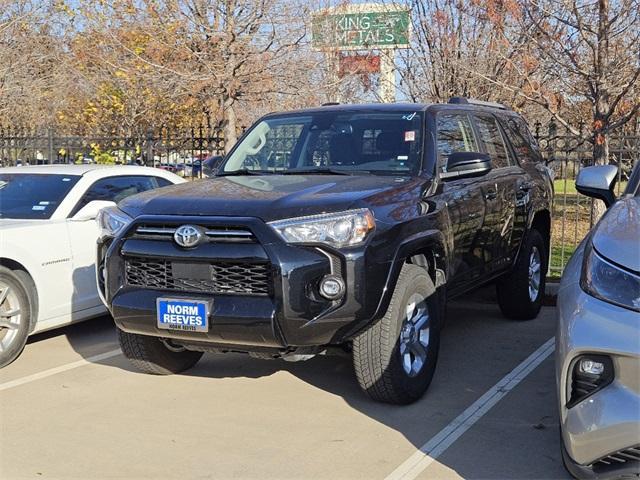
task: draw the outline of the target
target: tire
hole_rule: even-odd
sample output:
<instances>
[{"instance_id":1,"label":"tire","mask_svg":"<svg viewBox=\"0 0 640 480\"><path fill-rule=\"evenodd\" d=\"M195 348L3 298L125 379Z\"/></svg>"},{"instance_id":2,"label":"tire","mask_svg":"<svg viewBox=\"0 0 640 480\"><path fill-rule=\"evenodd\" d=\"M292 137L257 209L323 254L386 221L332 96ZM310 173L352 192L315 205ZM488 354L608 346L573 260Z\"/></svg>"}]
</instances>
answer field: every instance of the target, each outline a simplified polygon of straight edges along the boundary
<instances>
[{"instance_id":1,"label":"tire","mask_svg":"<svg viewBox=\"0 0 640 480\"><path fill-rule=\"evenodd\" d=\"M353 339L353 360L357 379L362 389L374 400L394 404L409 404L421 398L431 383L435 370L438 356L442 308L441 303L443 296L436 293L433 283L426 270L420 266L405 264L402 269L385 316ZM427 315L425 326L427 330L416 336L408 326L408 313L425 308ZM417 368L413 347L406 348L408 344L416 345L416 339L426 351L426 355L421 367ZM418 306L410 311L410 303Z\"/></svg>"},{"instance_id":2,"label":"tire","mask_svg":"<svg viewBox=\"0 0 640 480\"><path fill-rule=\"evenodd\" d=\"M34 306L35 290L29 276L21 270L12 270L0 266L0 325L4 325L0 329L0 369L14 361L22 352L26 343L35 311ZM16 312L11 317L5 315L9 312Z\"/></svg>"},{"instance_id":3,"label":"tire","mask_svg":"<svg viewBox=\"0 0 640 480\"><path fill-rule=\"evenodd\" d=\"M156 337L141 335L125 332L118 328L118 339L122 350L126 358L140 371L144 373L156 375L167 375L182 372L194 366L202 356L204 352L197 352L184 349L171 349L160 339Z\"/></svg>"},{"instance_id":4,"label":"tire","mask_svg":"<svg viewBox=\"0 0 640 480\"><path fill-rule=\"evenodd\" d=\"M504 316L510 319L519 320L530 320L536 318L541 308L545 289L548 254L542 235L536 230L532 228L526 236L514 268L511 272L500 279L496 285L498 304ZM538 268L539 278L537 292L534 296L530 289L530 267L532 263L532 257L537 250L539 257Z\"/></svg>"}]
</instances>

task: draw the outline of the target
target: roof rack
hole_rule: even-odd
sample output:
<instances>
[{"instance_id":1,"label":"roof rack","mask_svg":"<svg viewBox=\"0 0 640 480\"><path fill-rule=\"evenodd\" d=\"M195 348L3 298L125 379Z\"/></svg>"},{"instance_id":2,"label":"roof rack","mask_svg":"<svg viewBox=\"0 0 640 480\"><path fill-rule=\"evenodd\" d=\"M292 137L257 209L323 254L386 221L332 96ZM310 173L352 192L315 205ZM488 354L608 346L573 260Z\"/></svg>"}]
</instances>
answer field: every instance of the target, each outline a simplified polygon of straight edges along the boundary
<instances>
[{"instance_id":1,"label":"roof rack","mask_svg":"<svg viewBox=\"0 0 640 480\"><path fill-rule=\"evenodd\" d=\"M340 103L338 102L327 102L325 103L324 103L320 106L331 106L340 105Z\"/></svg>"},{"instance_id":2,"label":"roof rack","mask_svg":"<svg viewBox=\"0 0 640 480\"><path fill-rule=\"evenodd\" d=\"M468 104L488 107L500 109L504 110L508 110L508 107L500 103L483 101L471 98L463 97L451 97L448 102L450 104Z\"/></svg>"}]
</instances>

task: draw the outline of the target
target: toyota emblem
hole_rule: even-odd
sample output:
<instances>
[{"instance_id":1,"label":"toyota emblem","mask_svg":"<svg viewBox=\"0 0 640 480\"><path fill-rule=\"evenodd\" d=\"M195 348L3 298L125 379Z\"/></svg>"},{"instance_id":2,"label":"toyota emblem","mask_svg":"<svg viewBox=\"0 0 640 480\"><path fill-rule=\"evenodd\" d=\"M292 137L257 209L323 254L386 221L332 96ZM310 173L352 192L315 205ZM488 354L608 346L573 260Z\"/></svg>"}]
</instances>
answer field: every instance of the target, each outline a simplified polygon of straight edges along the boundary
<instances>
[{"instance_id":1,"label":"toyota emblem","mask_svg":"<svg viewBox=\"0 0 640 480\"><path fill-rule=\"evenodd\" d=\"M177 244L182 247L187 248L193 247L197 246L200 242L203 236L199 228L195 226L191 225L182 225L176 229L174 235L174 239Z\"/></svg>"}]
</instances>

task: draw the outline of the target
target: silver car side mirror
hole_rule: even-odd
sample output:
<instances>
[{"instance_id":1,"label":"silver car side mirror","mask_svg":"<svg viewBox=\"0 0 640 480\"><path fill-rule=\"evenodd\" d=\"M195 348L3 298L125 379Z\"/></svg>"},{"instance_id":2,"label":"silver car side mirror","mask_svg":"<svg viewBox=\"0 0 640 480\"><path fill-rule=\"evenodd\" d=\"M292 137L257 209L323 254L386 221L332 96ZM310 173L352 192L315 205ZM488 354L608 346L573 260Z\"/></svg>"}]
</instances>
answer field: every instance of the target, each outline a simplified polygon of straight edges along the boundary
<instances>
[{"instance_id":1,"label":"silver car side mirror","mask_svg":"<svg viewBox=\"0 0 640 480\"><path fill-rule=\"evenodd\" d=\"M575 179L576 190L582 194L604 201L607 208L615 202L616 198L614 192L614 188L618 178L618 167L614 165L600 165L582 168Z\"/></svg>"}]
</instances>

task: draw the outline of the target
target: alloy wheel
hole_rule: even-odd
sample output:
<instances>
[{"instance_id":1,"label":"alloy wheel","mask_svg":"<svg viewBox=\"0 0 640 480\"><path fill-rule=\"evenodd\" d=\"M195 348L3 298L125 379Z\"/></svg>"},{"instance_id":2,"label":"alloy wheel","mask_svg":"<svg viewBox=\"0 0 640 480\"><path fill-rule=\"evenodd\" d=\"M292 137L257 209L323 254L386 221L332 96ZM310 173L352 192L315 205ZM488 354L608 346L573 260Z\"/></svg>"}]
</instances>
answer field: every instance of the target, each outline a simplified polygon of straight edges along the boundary
<instances>
[{"instance_id":1,"label":"alloy wheel","mask_svg":"<svg viewBox=\"0 0 640 480\"><path fill-rule=\"evenodd\" d=\"M535 302L537 298L538 298L541 280L541 257L538 248L534 246L530 254L528 275L529 283L529 296L531 301Z\"/></svg>"},{"instance_id":2,"label":"alloy wheel","mask_svg":"<svg viewBox=\"0 0 640 480\"><path fill-rule=\"evenodd\" d=\"M415 293L410 297L405 310L406 314L400 332L400 353L403 369L408 376L413 377L419 374L422 370L427 360L427 355L429 346L430 320L428 308L426 300L422 295Z\"/></svg>"},{"instance_id":3,"label":"alloy wheel","mask_svg":"<svg viewBox=\"0 0 640 480\"><path fill-rule=\"evenodd\" d=\"M17 293L6 283L0 280L0 352L7 351L13 343L18 334L22 316L21 313L21 307Z\"/></svg>"}]
</instances>

